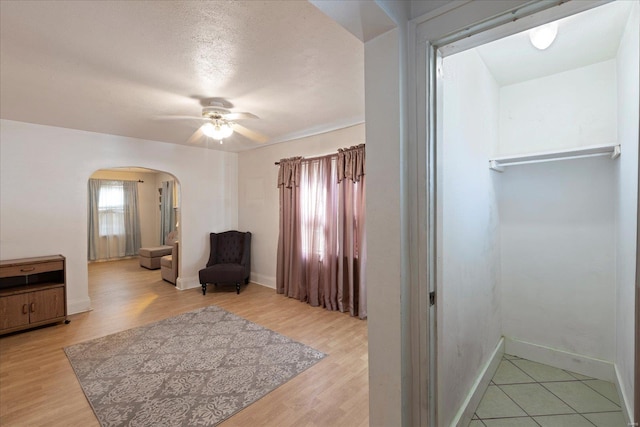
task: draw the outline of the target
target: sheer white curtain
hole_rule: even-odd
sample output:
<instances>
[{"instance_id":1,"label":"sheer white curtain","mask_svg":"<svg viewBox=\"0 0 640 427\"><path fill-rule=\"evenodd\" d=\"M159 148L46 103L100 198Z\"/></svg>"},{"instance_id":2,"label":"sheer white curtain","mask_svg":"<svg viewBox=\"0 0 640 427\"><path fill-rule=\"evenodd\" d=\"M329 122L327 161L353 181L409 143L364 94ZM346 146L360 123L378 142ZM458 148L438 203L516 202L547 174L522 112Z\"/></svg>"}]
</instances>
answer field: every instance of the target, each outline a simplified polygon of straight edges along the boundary
<instances>
[{"instance_id":1,"label":"sheer white curtain","mask_svg":"<svg viewBox=\"0 0 640 427\"><path fill-rule=\"evenodd\" d=\"M88 189L88 260L103 260L136 255L140 246L141 238L139 220L137 183L129 181L103 180L90 179Z\"/></svg>"},{"instance_id":2,"label":"sheer white curtain","mask_svg":"<svg viewBox=\"0 0 640 427\"><path fill-rule=\"evenodd\" d=\"M335 288L335 277L337 277L337 207L336 164L337 156L331 156L302 162L301 167L300 192L300 208L302 264L302 275L300 284L302 300L308 301L312 306L323 306L335 311L339 308L336 303L337 292Z\"/></svg>"}]
</instances>

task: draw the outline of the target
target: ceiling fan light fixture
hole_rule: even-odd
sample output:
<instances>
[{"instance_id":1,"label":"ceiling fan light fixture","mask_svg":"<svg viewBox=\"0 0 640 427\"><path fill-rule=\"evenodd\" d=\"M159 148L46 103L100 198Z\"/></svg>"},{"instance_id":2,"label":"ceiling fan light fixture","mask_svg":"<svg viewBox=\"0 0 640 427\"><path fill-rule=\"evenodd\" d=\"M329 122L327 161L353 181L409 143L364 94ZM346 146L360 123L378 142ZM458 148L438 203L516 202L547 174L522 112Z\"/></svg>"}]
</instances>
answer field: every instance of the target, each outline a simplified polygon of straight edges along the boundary
<instances>
[{"instance_id":1,"label":"ceiling fan light fixture","mask_svg":"<svg viewBox=\"0 0 640 427\"><path fill-rule=\"evenodd\" d=\"M216 140L222 141L222 139L227 138L233 134L233 129L229 122L216 120L214 122L210 122L203 125L202 130L204 134Z\"/></svg>"},{"instance_id":2,"label":"ceiling fan light fixture","mask_svg":"<svg viewBox=\"0 0 640 427\"><path fill-rule=\"evenodd\" d=\"M557 36L558 26L558 22L552 22L529 30L529 37L531 42L533 46L540 50L547 49L553 42Z\"/></svg>"}]
</instances>

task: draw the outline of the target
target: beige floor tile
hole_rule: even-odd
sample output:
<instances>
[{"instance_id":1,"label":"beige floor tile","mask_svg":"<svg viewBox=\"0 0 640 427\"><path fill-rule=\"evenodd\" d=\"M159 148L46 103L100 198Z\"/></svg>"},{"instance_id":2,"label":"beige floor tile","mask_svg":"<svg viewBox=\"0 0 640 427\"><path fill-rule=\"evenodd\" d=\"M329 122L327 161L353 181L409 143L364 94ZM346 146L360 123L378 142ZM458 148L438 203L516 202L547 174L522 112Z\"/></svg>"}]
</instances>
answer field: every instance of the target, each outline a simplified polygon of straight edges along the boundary
<instances>
[{"instance_id":1,"label":"beige floor tile","mask_svg":"<svg viewBox=\"0 0 640 427\"><path fill-rule=\"evenodd\" d=\"M534 383L535 380L523 372L523 371L507 360L503 360L500 364L492 380L496 384L506 384L529 383Z\"/></svg>"},{"instance_id":2,"label":"beige floor tile","mask_svg":"<svg viewBox=\"0 0 640 427\"><path fill-rule=\"evenodd\" d=\"M480 419L490 418L511 417L526 416L527 414L520 408L501 390L496 386L489 386L486 391L476 411L476 413Z\"/></svg>"},{"instance_id":3,"label":"beige floor tile","mask_svg":"<svg viewBox=\"0 0 640 427\"><path fill-rule=\"evenodd\" d=\"M610 400L619 405L620 405L619 395L615 386L613 383L600 380L587 380L582 382L599 393L606 397Z\"/></svg>"},{"instance_id":4,"label":"beige floor tile","mask_svg":"<svg viewBox=\"0 0 640 427\"><path fill-rule=\"evenodd\" d=\"M625 422L624 417L621 411L620 412L598 413L588 414L584 414L584 416L597 426L600 427L626 427L627 425Z\"/></svg>"},{"instance_id":5,"label":"beige floor tile","mask_svg":"<svg viewBox=\"0 0 640 427\"><path fill-rule=\"evenodd\" d=\"M503 359L512 360L516 360L521 359L521 358L517 356L511 355L505 353L503 356Z\"/></svg>"},{"instance_id":6,"label":"beige floor tile","mask_svg":"<svg viewBox=\"0 0 640 427\"><path fill-rule=\"evenodd\" d=\"M505 385L500 387L503 391L531 416L542 415L570 414L576 412L561 400L539 384L517 384L513 385Z\"/></svg>"},{"instance_id":7,"label":"beige floor tile","mask_svg":"<svg viewBox=\"0 0 640 427\"><path fill-rule=\"evenodd\" d=\"M582 380L589 380L594 378L590 377L577 373L569 371L564 371L566 372L577 379Z\"/></svg>"},{"instance_id":8,"label":"beige floor tile","mask_svg":"<svg viewBox=\"0 0 640 427\"><path fill-rule=\"evenodd\" d=\"M543 384L543 386L564 401L579 413L584 413L612 411L617 411L621 408L581 382L553 382Z\"/></svg>"},{"instance_id":9,"label":"beige floor tile","mask_svg":"<svg viewBox=\"0 0 640 427\"><path fill-rule=\"evenodd\" d=\"M563 370L542 364L523 359L519 360L512 360L511 362L524 371L535 380L540 382L555 381L573 381L575 378Z\"/></svg>"},{"instance_id":10,"label":"beige floor tile","mask_svg":"<svg viewBox=\"0 0 640 427\"><path fill-rule=\"evenodd\" d=\"M546 416L534 417L535 421L543 427L593 427L592 423L591 423L581 415L577 414L571 415L558 415Z\"/></svg>"},{"instance_id":11,"label":"beige floor tile","mask_svg":"<svg viewBox=\"0 0 640 427\"><path fill-rule=\"evenodd\" d=\"M524 418L509 418L497 419L483 420L483 421L487 427L539 427L532 418L526 417Z\"/></svg>"},{"instance_id":12,"label":"beige floor tile","mask_svg":"<svg viewBox=\"0 0 640 427\"><path fill-rule=\"evenodd\" d=\"M472 420L469 425L468 427L485 427L485 425L481 422L483 421L477 420Z\"/></svg>"}]
</instances>

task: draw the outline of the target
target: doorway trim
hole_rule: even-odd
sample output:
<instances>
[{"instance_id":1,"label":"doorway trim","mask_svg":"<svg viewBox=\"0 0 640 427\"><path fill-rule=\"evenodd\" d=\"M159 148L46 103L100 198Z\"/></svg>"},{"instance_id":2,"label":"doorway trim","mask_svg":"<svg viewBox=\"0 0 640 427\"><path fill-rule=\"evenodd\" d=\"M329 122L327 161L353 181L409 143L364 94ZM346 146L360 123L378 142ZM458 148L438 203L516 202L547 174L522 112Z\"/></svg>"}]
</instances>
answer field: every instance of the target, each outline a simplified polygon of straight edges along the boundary
<instances>
[{"instance_id":1,"label":"doorway trim","mask_svg":"<svg viewBox=\"0 0 640 427\"><path fill-rule=\"evenodd\" d=\"M440 278L439 266L442 249L441 225L438 221L442 214L442 195L439 190L439 183L442 179L441 168L442 160L441 139L439 132L442 128L442 99L438 96L442 88L442 79L439 74L442 58L513 34L599 6L608 2L601 0L570 1L515 0L508 2L452 2L432 12L410 21L409 26L410 42L409 73L415 75L415 86L409 88L409 93L415 93L415 109L410 109L409 125L417 146L416 170L415 175L418 179L415 197L424 209L418 208L417 218L425 221L427 228L424 238L418 237L418 248L425 248L425 256L421 257L425 266L425 281L417 280L419 290L413 289L411 294L420 300L417 304L421 326L426 325L427 331L412 332L412 341L420 343L421 337L427 336L427 346L412 346L412 360L428 360L428 371L419 379L428 381L426 401L411 402L415 412L417 403L422 410L426 404L426 418L420 418L420 425L436 426L441 424L438 412L438 335L437 331L439 299L443 285ZM640 315L636 308L636 349L639 345L639 332ZM465 417L461 410L453 421L452 425L463 425ZM640 301L640 271L636 278L636 301ZM430 294L435 295L435 304L430 306L426 300ZM639 371L639 357L636 351L636 379ZM635 403L640 394L636 384ZM640 410L636 402L635 409L637 418ZM424 307L428 321L423 318Z\"/></svg>"}]
</instances>

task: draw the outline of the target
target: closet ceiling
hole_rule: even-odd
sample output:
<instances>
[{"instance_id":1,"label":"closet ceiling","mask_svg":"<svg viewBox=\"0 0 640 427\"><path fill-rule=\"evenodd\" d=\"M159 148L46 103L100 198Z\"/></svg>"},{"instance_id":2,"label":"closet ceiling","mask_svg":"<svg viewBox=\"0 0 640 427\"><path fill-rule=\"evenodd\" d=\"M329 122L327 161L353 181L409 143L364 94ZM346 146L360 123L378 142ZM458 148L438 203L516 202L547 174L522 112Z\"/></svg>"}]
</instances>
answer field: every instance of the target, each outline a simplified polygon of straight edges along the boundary
<instances>
[{"instance_id":1,"label":"closet ceiling","mask_svg":"<svg viewBox=\"0 0 640 427\"><path fill-rule=\"evenodd\" d=\"M507 85L553 74L615 58L622 34L634 2L622 0L610 3L558 21L558 33L556 39L548 49L541 51L531 45L527 31L480 46L477 50L499 85Z\"/></svg>"},{"instance_id":2,"label":"closet ceiling","mask_svg":"<svg viewBox=\"0 0 640 427\"><path fill-rule=\"evenodd\" d=\"M158 120L159 116L176 115L200 116L204 98L221 97L233 103L232 111L250 111L261 118L240 123L266 135L271 143L364 122L364 45L308 1L0 1L0 118L180 144L184 144L200 124L184 120ZM255 148L259 145L236 133L222 145L210 140L210 148L234 151Z\"/></svg>"}]
</instances>

